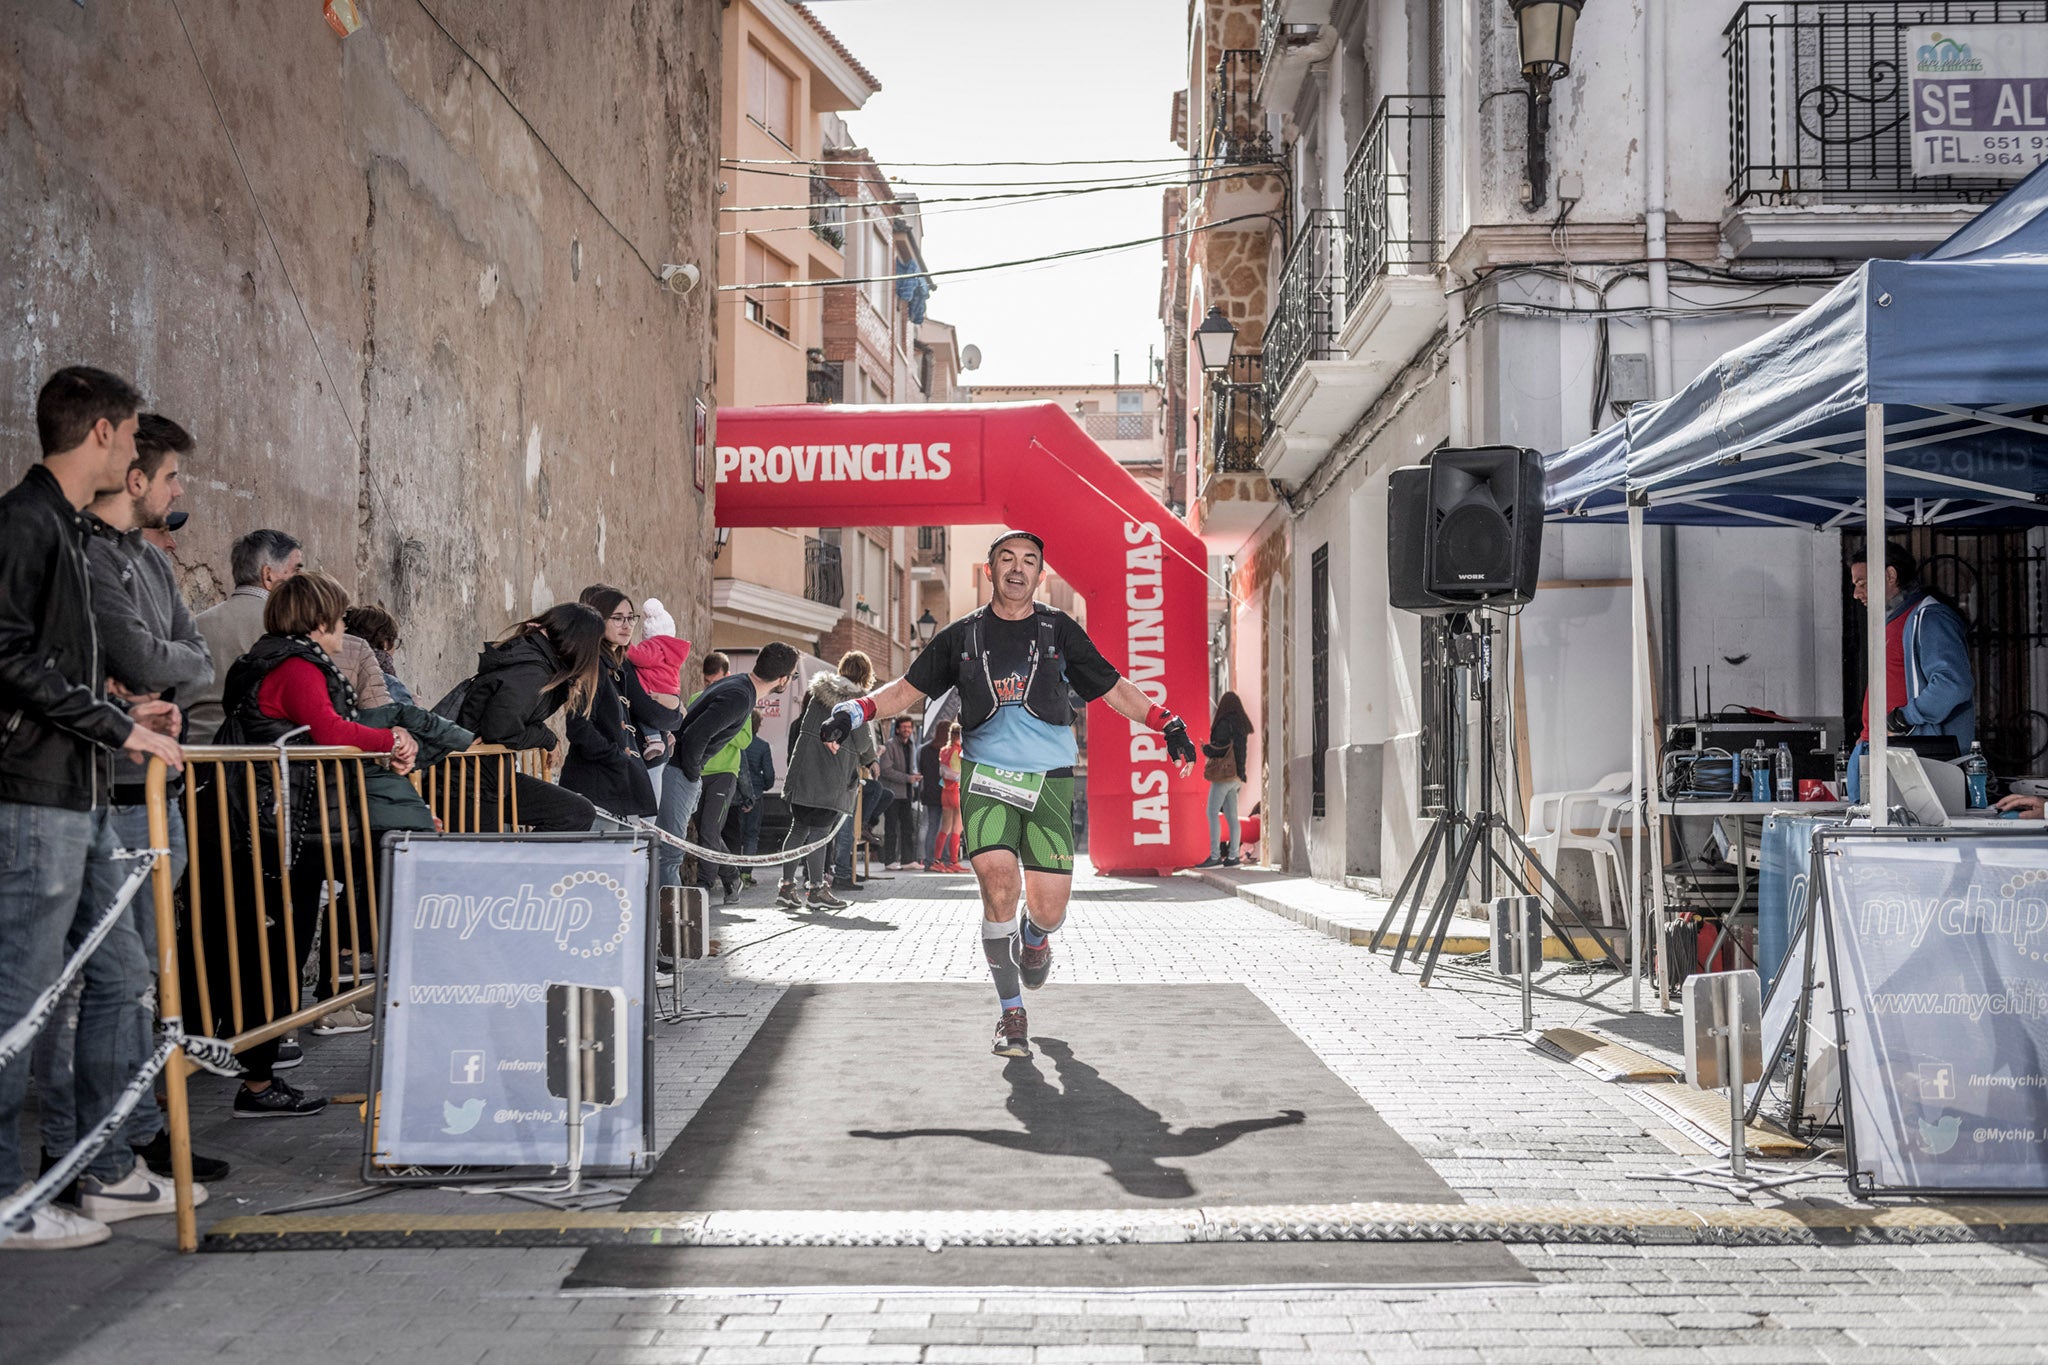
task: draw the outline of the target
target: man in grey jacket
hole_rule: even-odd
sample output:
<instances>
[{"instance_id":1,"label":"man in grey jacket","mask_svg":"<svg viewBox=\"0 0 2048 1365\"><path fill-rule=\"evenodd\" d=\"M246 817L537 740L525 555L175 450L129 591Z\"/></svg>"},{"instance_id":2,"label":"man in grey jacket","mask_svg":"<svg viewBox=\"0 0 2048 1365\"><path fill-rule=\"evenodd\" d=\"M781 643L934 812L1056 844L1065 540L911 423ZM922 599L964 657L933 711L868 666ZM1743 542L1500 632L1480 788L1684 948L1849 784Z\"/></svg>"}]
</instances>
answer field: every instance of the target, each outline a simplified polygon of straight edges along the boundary
<instances>
[{"instance_id":1,"label":"man in grey jacket","mask_svg":"<svg viewBox=\"0 0 2048 1365\"><path fill-rule=\"evenodd\" d=\"M223 721L222 691L227 671L264 634L263 614L270 590L302 569L304 558L299 541L284 532L261 528L240 537L231 548L231 571L236 586L228 599L199 614L195 621L214 662L214 677L206 683L196 686L191 696L180 700L186 712L188 744L210 744Z\"/></svg>"}]
</instances>

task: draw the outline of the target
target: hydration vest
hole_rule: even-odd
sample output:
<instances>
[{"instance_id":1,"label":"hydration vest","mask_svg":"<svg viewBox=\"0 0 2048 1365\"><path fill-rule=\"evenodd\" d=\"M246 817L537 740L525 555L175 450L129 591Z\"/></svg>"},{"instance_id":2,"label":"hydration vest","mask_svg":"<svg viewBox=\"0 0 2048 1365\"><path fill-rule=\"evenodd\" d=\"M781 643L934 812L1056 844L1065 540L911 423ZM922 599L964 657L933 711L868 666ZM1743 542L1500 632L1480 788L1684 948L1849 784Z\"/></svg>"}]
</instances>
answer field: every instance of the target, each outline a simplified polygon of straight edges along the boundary
<instances>
[{"instance_id":1,"label":"hydration vest","mask_svg":"<svg viewBox=\"0 0 2048 1365\"><path fill-rule=\"evenodd\" d=\"M1042 603L1033 603L1037 630L1031 653L1023 703L1026 712L1048 725L1063 728L1073 725L1074 715L1070 690L1056 636L1056 623L1053 609ZM962 647L955 666L961 703L960 723L964 731L973 731L991 719L999 708L984 636L984 621L989 608L983 605L968 617Z\"/></svg>"}]
</instances>

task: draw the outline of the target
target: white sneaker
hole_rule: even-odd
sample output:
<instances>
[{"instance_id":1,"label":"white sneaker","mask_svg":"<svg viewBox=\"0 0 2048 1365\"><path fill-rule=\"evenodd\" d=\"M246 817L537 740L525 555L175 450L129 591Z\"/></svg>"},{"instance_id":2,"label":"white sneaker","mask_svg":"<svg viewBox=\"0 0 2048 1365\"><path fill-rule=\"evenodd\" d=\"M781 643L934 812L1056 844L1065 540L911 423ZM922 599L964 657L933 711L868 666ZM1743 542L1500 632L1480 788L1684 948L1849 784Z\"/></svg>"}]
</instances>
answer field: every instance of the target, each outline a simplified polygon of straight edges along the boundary
<instances>
[{"instance_id":1,"label":"white sneaker","mask_svg":"<svg viewBox=\"0 0 2048 1365\"><path fill-rule=\"evenodd\" d=\"M348 1006L329 1013L314 1024L311 1031L317 1036L331 1036L357 1033L370 1030L375 1022L370 1015L352 1006Z\"/></svg>"},{"instance_id":2,"label":"white sneaker","mask_svg":"<svg viewBox=\"0 0 2048 1365\"><path fill-rule=\"evenodd\" d=\"M11 1236L0 1241L0 1251L45 1251L75 1249L97 1244L109 1239L111 1232L105 1224L57 1205L48 1205L33 1212L28 1224Z\"/></svg>"},{"instance_id":3,"label":"white sneaker","mask_svg":"<svg viewBox=\"0 0 2048 1365\"><path fill-rule=\"evenodd\" d=\"M134 1218L175 1212L176 1204L173 1182L154 1175L139 1160L126 1178L116 1182L104 1182L88 1174L79 1178L80 1206L86 1217L105 1224ZM194 1183L193 1198L195 1206L205 1203L207 1198L205 1186Z\"/></svg>"}]
</instances>

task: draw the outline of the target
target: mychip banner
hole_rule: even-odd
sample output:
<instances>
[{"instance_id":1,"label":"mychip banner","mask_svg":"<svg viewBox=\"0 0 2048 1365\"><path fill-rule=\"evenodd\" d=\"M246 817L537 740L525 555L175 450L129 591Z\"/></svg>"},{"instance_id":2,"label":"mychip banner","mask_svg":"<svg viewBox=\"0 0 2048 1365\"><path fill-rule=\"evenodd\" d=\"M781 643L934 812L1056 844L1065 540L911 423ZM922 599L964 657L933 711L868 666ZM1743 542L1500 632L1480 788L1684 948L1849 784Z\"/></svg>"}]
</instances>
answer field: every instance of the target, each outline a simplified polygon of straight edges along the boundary
<instances>
[{"instance_id":1,"label":"mychip banner","mask_svg":"<svg viewBox=\"0 0 2048 1365\"><path fill-rule=\"evenodd\" d=\"M654 860L644 835L519 835L401 837L386 845L383 987L378 1003L373 1095L378 1104L367 1140L367 1173L387 1179L404 1167L554 1168L567 1159L567 1106L547 1088L547 989L554 982L623 990L627 1096L616 1106L586 1112L584 1136L586 1170L643 1170L654 1157L646 1020L652 981L649 929Z\"/></svg>"},{"instance_id":2,"label":"mychip banner","mask_svg":"<svg viewBox=\"0 0 2048 1365\"><path fill-rule=\"evenodd\" d=\"M1851 1185L1861 1192L2036 1192L2048 1190L2048 836L1919 835L1912 838L1824 834L1826 959L1843 1005ZM1834 1033L1836 1020L1816 1013L1812 1026Z\"/></svg>"},{"instance_id":3,"label":"mychip banner","mask_svg":"<svg viewBox=\"0 0 2048 1365\"><path fill-rule=\"evenodd\" d=\"M2018 179L2048 157L2048 24L1964 23L1902 29L1902 46L1908 80L1912 166L1915 177L1953 175Z\"/></svg>"}]
</instances>

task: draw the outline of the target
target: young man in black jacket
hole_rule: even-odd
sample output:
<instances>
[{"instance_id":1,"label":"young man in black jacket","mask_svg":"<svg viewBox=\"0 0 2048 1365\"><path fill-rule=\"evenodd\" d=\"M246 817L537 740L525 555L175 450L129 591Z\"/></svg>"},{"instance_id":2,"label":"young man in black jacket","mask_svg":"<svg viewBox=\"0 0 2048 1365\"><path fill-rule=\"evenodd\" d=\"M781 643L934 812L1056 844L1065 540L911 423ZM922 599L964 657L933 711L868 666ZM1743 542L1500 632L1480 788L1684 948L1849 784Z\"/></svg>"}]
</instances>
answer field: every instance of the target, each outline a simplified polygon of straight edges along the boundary
<instances>
[{"instance_id":1,"label":"young man in black jacket","mask_svg":"<svg viewBox=\"0 0 2048 1365\"><path fill-rule=\"evenodd\" d=\"M132 461L139 395L127 382L103 371L74 366L52 376L37 396L37 426L43 457L0 502L0 1033L24 1018L63 968L68 942L81 941L106 909L83 897L88 859L115 853L109 811L113 755L120 750L182 766L174 705L161 701L136 702L125 712L105 699L106 674L94 624L84 508L97 494L122 487ZM77 1100L80 1129L88 1130L109 1112L129 1078L120 1073L130 1015L118 1004L124 981L149 969L131 921L125 915L89 961L81 1007ZM86 1215L110 1217L172 1210L169 1187L144 1170L122 1143L88 1167ZM0 1195L23 1184L18 1122L29 1073L29 1057L19 1054L0 1065ZM58 1249L104 1241L109 1232L99 1219L45 1206L4 1244L11 1249Z\"/></svg>"},{"instance_id":2,"label":"young man in black jacket","mask_svg":"<svg viewBox=\"0 0 2048 1365\"><path fill-rule=\"evenodd\" d=\"M662 789L657 826L677 839L684 838L702 791L703 768L707 760L734 737L764 696L784 692L797 666L797 653L791 646L778 641L761 648L748 673L730 674L707 686L684 712ZM662 885L681 885L682 850L663 840L658 851Z\"/></svg>"}]
</instances>

